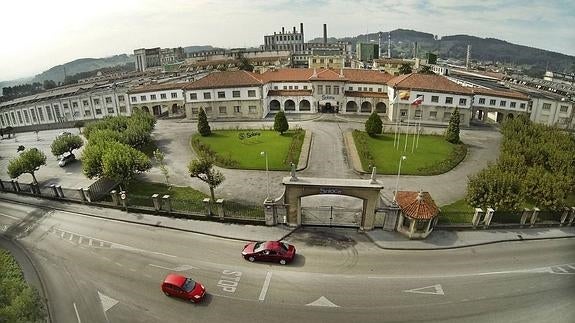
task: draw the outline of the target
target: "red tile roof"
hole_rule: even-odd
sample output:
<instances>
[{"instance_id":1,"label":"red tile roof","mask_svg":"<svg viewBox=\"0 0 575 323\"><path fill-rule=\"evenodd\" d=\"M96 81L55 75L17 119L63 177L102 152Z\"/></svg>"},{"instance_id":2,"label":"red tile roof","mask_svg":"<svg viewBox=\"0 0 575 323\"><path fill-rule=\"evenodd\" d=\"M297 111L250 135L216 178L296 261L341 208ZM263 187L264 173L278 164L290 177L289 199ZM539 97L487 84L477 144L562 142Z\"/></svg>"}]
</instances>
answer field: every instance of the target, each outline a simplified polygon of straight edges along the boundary
<instances>
[{"instance_id":1,"label":"red tile roof","mask_svg":"<svg viewBox=\"0 0 575 323\"><path fill-rule=\"evenodd\" d=\"M387 84L385 83L394 77L387 73L374 70L346 69L343 69L343 78L341 75L342 70L324 69L308 69L286 68L285 69L269 70L259 76L264 82L279 82L284 81L305 82L313 80L314 81L346 81L360 83Z\"/></svg>"},{"instance_id":2,"label":"red tile roof","mask_svg":"<svg viewBox=\"0 0 575 323\"><path fill-rule=\"evenodd\" d=\"M233 71L215 72L189 84L184 88L188 90L197 89L221 88L230 87L257 86L262 85L262 81L257 77L260 75L241 70L239 71Z\"/></svg>"},{"instance_id":3,"label":"red tile roof","mask_svg":"<svg viewBox=\"0 0 575 323\"><path fill-rule=\"evenodd\" d=\"M429 91L449 93L468 95L472 95L472 91L470 88L464 87L442 76L433 74L425 74L413 73L404 75L397 76L388 81L388 85L396 89L404 89L424 91Z\"/></svg>"},{"instance_id":4,"label":"red tile roof","mask_svg":"<svg viewBox=\"0 0 575 323\"><path fill-rule=\"evenodd\" d=\"M473 88L472 90L474 94L491 96L502 97L521 100L526 100L524 101L530 100L528 96L522 93L510 90L497 90L481 88Z\"/></svg>"},{"instance_id":5,"label":"red tile roof","mask_svg":"<svg viewBox=\"0 0 575 323\"><path fill-rule=\"evenodd\" d=\"M309 80L313 73L313 69L305 69L288 68L284 69L269 70L258 76L265 82L284 81L299 81L304 82Z\"/></svg>"},{"instance_id":6,"label":"red tile roof","mask_svg":"<svg viewBox=\"0 0 575 323\"><path fill-rule=\"evenodd\" d=\"M355 97L374 98L386 98L387 100L388 96L387 93L379 92L367 92L349 91L345 91L345 95L349 97Z\"/></svg>"},{"instance_id":7,"label":"red tile roof","mask_svg":"<svg viewBox=\"0 0 575 323\"><path fill-rule=\"evenodd\" d=\"M312 91L310 90L269 90L267 94L267 96L307 96L312 95Z\"/></svg>"},{"instance_id":8,"label":"red tile roof","mask_svg":"<svg viewBox=\"0 0 575 323\"><path fill-rule=\"evenodd\" d=\"M403 214L413 219L430 220L437 216L439 212L439 209L428 192L400 191L398 191L396 197L396 201L400 208Z\"/></svg>"},{"instance_id":9,"label":"red tile roof","mask_svg":"<svg viewBox=\"0 0 575 323\"><path fill-rule=\"evenodd\" d=\"M375 70L355 69L344 69L343 72L344 76L351 82L364 83L385 84L394 77L390 74L383 72Z\"/></svg>"}]
</instances>

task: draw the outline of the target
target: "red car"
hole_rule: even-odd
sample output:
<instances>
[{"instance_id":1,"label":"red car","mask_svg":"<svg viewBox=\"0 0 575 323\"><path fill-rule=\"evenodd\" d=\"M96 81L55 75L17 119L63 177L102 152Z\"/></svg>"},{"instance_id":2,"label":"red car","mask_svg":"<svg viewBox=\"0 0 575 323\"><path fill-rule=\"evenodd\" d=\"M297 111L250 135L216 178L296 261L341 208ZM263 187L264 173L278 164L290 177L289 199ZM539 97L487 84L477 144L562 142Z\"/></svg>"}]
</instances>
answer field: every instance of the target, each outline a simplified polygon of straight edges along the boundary
<instances>
[{"instance_id":1,"label":"red car","mask_svg":"<svg viewBox=\"0 0 575 323\"><path fill-rule=\"evenodd\" d=\"M252 242L244 246L242 253L242 256L247 260L251 262L258 260L263 261L278 262L283 265L294 260L296 250L294 246L280 241L261 241L259 242Z\"/></svg>"},{"instance_id":2,"label":"red car","mask_svg":"<svg viewBox=\"0 0 575 323\"><path fill-rule=\"evenodd\" d=\"M190 278L185 277L178 274L168 274L162 283L161 288L165 295L170 296L178 297L195 303L200 301L204 296L206 292L205 287L198 282L196 282Z\"/></svg>"}]
</instances>

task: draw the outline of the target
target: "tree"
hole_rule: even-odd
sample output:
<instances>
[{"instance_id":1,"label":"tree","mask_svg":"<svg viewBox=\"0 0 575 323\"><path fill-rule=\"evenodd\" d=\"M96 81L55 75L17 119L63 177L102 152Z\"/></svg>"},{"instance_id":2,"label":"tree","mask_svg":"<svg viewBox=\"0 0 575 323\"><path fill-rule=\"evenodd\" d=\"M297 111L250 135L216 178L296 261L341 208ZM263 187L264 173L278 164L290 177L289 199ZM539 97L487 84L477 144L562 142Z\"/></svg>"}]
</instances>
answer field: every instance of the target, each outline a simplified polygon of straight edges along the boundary
<instances>
[{"instance_id":1,"label":"tree","mask_svg":"<svg viewBox=\"0 0 575 323\"><path fill-rule=\"evenodd\" d=\"M206 113L205 112L203 108L200 108L198 116L198 125L197 123L198 131L201 136L205 137L211 135L211 129L208 122Z\"/></svg>"},{"instance_id":2,"label":"tree","mask_svg":"<svg viewBox=\"0 0 575 323\"><path fill-rule=\"evenodd\" d=\"M82 147L84 143L82 139L79 135L73 135L68 133L59 136L52 142L51 147L51 151L54 156L59 156L67 152L72 154L73 150L78 149Z\"/></svg>"},{"instance_id":3,"label":"tree","mask_svg":"<svg viewBox=\"0 0 575 323\"><path fill-rule=\"evenodd\" d=\"M452 113L450 119L448 127L446 131L446 133L445 137L447 141L454 144L458 144L461 142L459 137L460 129L459 124L460 126L460 115L457 106Z\"/></svg>"},{"instance_id":4,"label":"tree","mask_svg":"<svg viewBox=\"0 0 575 323\"><path fill-rule=\"evenodd\" d=\"M275 116L274 121L274 129L275 131L280 132L281 135L289 129L289 125L284 112L283 111L279 111Z\"/></svg>"},{"instance_id":5,"label":"tree","mask_svg":"<svg viewBox=\"0 0 575 323\"><path fill-rule=\"evenodd\" d=\"M44 80L43 82L43 86L44 90L52 89L53 88L57 87L57 85L55 81L51 80Z\"/></svg>"},{"instance_id":6,"label":"tree","mask_svg":"<svg viewBox=\"0 0 575 323\"><path fill-rule=\"evenodd\" d=\"M517 210L524 200L521 187L521 179L518 175L502 169L496 165L490 165L489 167L470 177L468 182L466 199L469 204L475 207L479 207L484 208L491 207L495 209L508 210Z\"/></svg>"},{"instance_id":7,"label":"tree","mask_svg":"<svg viewBox=\"0 0 575 323\"><path fill-rule=\"evenodd\" d=\"M367 134L371 137L375 137L377 135L382 133L383 127L383 123L376 111L374 111L365 123L365 130Z\"/></svg>"},{"instance_id":8,"label":"tree","mask_svg":"<svg viewBox=\"0 0 575 323\"><path fill-rule=\"evenodd\" d=\"M166 166L164 161L165 157L165 154L158 149L156 149L153 153L154 158L160 169L165 178L166 184L169 190L171 188L169 182L169 174L167 166Z\"/></svg>"},{"instance_id":9,"label":"tree","mask_svg":"<svg viewBox=\"0 0 575 323\"><path fill-rule=\"evenodd\" d=\"M436 74L430 69L432 68L428 65L423 65L421 69L418 72L418 74Z\"/></svg>"},{"instance_id":10,"label":"tree","mask_svg":"<svg viewBox=\"0 0 575 323\"><path fill-rule=\"evenodd\" d=\"M28 173L33 177L33 183L36 184L38 183L34 173L39 170L40 166L46 165L46 155L42 152L36 148L32 148L23 152L17 157L11 160L8 165L8 170L7 172L10 178L16 178L23 174Z\"/></svg>"},{"instance_id":11,"label":"tree","mask_svg":"<svg viewBox=\"0 0 575 323\"><path fill-rule=\"evenodd\" d=\"M248 72L253 72L254 68L254 67L249 61L246 57L241 56L239 59L239 64L238 68L241 70L250 71Z\"/></svg>"},{"instance_id":12,"label":"tree","mask_svg":"<svg viewBox=\"0 0 575 323\"><path fill-rule=\"evenodd\" d=\"M214 189L222 183L225 179L224 175L219 171L213 168L213 163L212 159L208 158L202 158L200 159L192 160L188 166L189 173L192 178L197 178L209 185L211 199L212 202L215 202L215 198Z\"/></svg>"},{"instance_id":13,"label":"tree","mask_svg":"<svg viewBox=\"0 0 575 323\"><path fill-rule=\"evenodd\" d=\"M412 68L410 64L406 63L405 63L400 66L399 71L400 74L408 74L412 73Z\"/></svg>"}]
</instances>

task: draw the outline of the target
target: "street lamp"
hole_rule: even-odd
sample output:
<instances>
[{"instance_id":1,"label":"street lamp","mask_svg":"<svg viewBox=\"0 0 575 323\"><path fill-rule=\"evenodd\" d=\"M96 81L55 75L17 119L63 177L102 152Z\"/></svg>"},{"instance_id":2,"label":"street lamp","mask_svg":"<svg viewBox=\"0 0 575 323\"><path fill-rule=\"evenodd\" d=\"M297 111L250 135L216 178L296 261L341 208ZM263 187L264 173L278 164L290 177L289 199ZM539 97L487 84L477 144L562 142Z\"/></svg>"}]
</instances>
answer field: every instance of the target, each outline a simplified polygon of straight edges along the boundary
<instances>
[{"instance_id":1,"label":"street lamp","mask_svg":"<svg viewBox=\"0 0 575 323\"><path fill-rule=\"evenodd\" d=\"M269 201L270 196L269 183L269 172L268 161L268 157L267 152L263 151L260 154L260 155L265 157L266 173L267 180L266 183L267 193L265 201Z\"/></svg>"},{"instance_id":2,"label":"street lamp","mask_svg":"<svg viewBox=\"0 0 575 323\"><path fill-rule=\"evenodd\" d=\"M396 202L397 193L399 188L399 180L401 167L402 161L406 159L406 156L402 155L400 158L399 162L398 171L396 182L396 187L394 196L393 201L394 202Z\"/></svg>"}]
</instances>

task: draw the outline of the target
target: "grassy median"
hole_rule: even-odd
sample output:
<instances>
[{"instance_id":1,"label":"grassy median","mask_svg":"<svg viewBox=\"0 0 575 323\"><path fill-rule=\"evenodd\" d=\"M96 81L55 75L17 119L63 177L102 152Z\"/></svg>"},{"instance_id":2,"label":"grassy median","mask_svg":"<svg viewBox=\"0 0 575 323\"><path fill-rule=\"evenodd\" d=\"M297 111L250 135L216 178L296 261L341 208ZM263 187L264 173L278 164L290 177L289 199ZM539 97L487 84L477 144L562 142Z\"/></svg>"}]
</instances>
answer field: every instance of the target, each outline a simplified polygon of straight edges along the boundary
<instances>
[{"instance_id":1,"label":"grassy median","mask_svg":"<svg viewBox=\"0 0 575 323\"><path fill-rule=\"evenodd\" d=\"M19 266L10 253L0 248L0 322L38 322L45 321L46 316L44 306L37 290L28 285Z\"/></svg>"}]
</instances>

